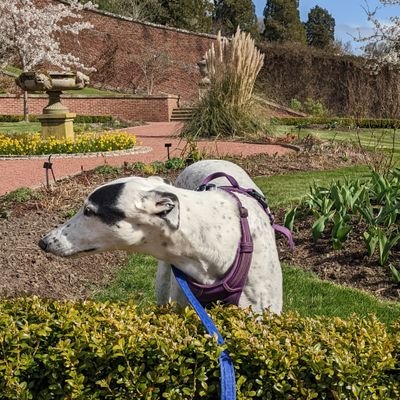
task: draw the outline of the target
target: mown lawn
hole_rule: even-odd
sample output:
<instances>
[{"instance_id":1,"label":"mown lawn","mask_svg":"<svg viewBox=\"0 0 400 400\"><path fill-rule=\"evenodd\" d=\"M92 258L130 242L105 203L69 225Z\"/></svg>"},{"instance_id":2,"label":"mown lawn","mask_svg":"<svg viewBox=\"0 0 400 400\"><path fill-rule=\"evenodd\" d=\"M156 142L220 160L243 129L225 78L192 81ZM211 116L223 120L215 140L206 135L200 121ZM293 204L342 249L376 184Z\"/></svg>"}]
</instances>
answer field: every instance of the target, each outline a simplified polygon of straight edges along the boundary
<instances>
[{"instance_id":1,"label":"mown lawn","mask_svg":"<svg viewBox=\"0 0 400 400\"><path fill-rule=\"evenodd\" d=\"M359 178L366 177L369 171L367 166L356 166L343 168L327 171L311 171L272 176L268 177L255 177L254 179L257 184L265 194L271 207L281 206L288 206L298 202L307 194L312 183L322 184L347 178Z\"/></svg>"},{"instance_id":2,"label":"mown lawn","mask_svg":"<svg viewBox=\"0 0 400 400\"><path fill-rule=\"evenodd\" d=\"M299 136L301 139L311 135L324 141L332 140L342 142L348 142L358 146L359 145L366 149L371 150L387 151L388 152L393 151L398 156L400 153L400 131L391 129L371 129L347 130L323 129L314 129L304 128L299 131L296 127L283 125L277 126L271 126L271 134L277 136L286 135L290 133Z\"/></svg>"},{"instance_id":3,"label":"mown lawn","mask_svg":"<svg viewBox=\"0 0 400 400\"><path fill-rule=\"evenodd\" d=\"M19 134L35 132L39 132L41 129L41 124L38 122L31 122L27 123L22 121L20 122L0 122L0 134Z\"/></svg>"},{"instance_id":4,"label":"mown lawn","mask_svg":"<svg viewBox=\"0 0 400 400\"><path fill-rule=\"evenodd\" d=\"M0 134L15 135L24 135L22 134L41 132L41 124L38 122L31 122L27 123L22 121L18 122L0 122ZM89 130L92 132L96 130L102 131L102 124L86 124L74 123L74 129L76 133L81 132L85 130ZM87 127L90 126L90 128ZM96 129L93 128L96 127Z\"/></svg>"},{"instance_id":5,"label":"mown lawn","mask_svg":"<svg viewBox=\"0 0 400 400\"><path fill-rule=\"evenodd\" d=\"M390 324L400 318L400 304L387 301L381 301L369 294L356 290L333 284L319 279L313 274L304 272L300 269L283 265L284 285L284 311L295 311L304 317L311 317L322 316L348 318L353 314L364 316L375 314L382 322ZM99 301L125 301L133 299L137 304L144 306L155 303L155 278L157 263L154 257L136 254L129 257L127 265L123 267L113 282L103 291L94 297Z\"/></svg>"}]
</instances>

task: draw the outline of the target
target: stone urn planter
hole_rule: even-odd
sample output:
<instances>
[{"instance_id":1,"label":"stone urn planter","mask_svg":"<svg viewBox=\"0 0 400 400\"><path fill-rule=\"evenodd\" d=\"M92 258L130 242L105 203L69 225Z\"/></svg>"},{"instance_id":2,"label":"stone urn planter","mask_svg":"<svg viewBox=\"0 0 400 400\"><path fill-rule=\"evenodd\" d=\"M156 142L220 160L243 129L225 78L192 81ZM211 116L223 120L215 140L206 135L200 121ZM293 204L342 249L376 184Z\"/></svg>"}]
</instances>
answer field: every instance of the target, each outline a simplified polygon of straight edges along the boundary
<instances>
[{"instance_id":1,"label":"stone urn planter","mask_svg":"<svg viewBox=\"0 0 400 400\"><path fill-rule=\"evenodd\" d=\"M33 72L24 72L16 78L16 82L19 87L25 91L30 92L45 91L49 97L49 103L43 110L43 114L38 118L42 126L42 133L44 137L52 136L61 139L74 139L73 125L73 121L76 115L75 113L70 113L68 108L62 104L61 99L62 90L80 90L87 86L89 82L89 78L85 75L79 72L61 72L51 71L44 73L32 71Z\"/></svg>"}]
</instances>

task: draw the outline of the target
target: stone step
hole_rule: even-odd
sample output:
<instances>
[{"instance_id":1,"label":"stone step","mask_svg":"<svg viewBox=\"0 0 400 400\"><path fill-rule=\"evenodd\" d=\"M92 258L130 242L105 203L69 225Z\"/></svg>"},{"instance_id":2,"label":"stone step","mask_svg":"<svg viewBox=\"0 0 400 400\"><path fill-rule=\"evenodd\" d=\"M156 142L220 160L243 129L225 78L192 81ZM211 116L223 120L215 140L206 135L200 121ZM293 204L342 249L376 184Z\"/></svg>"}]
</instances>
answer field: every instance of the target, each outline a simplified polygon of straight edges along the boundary
<instances>
[{"instance_id":1,"label":"stone step","mask_svg":"<svg viewBox=\"0 0 400 400\"><path fill-rule=\"evenodd\" d=\"M191 119L195 108L191 107L181 107L179 108L174 108L172 111L171 117L171 121L187 121Z\"/></svg>"}]
</instances>

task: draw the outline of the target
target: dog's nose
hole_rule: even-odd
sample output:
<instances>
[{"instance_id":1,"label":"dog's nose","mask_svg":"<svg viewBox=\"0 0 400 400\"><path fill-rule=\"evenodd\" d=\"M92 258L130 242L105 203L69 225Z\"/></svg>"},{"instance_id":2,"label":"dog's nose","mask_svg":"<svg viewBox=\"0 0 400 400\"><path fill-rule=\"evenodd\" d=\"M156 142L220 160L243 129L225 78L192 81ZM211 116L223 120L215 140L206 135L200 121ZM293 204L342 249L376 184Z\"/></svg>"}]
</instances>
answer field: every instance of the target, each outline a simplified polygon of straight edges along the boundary
<instances>
[{"instance_id":1,"label":"dog's nose","mask_svg":"<svg viewBox=\"0 0 400 400\"><path fill-rule=\"evenodd\" d=\"M47 250L48 244L45 240L41 239L40 239L38 243L38 246L44 251L46 251Z\"/></svg>"}]
</instances>

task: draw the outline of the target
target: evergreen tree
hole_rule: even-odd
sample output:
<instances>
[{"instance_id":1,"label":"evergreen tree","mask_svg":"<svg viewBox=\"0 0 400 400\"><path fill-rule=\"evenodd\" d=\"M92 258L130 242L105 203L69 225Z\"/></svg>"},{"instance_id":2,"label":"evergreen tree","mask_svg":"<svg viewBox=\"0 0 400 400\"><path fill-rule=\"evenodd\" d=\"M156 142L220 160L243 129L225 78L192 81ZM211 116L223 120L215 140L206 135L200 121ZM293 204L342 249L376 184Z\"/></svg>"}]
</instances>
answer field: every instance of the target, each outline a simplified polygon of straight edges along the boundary
<instances>
[{"instance_id":1,"label":"evergreen tree","mask_svg":"<svg viewBox=\"0 0 400 400\"><path fill-rule=\"evenodd\" d=\"M308 20L305 25L306 31L307 43L312 46L319 48L327 48L333 45L334 39L335 19L331 16L327 10L322 8L317 5L311 9L308 15Z\"/></svg>"},{"instance_id":2,"label":"evergreen tree","mask_svg":"<svg viewBox=\"0 0 400 400\"><path fill-rule=\"evenodd\" d=\"M209 33L211 31L212 19L212 11L213 7L209 0L161 0L160 2L164 11L162 16L157 22L162 24L192 31Z\"/></svg>"},{"instance_id":3,"label":"evergreen tree","mask_svg":"<svg viewBox=\"0 0 400 400\"><path fill-rule=\"evenodd\" d=\"M215 32L220 30L223 35L229 36L234 35L239 25L242 31L249 32L253 37L257 37L259 33L257 22L257 17L255 11L255 7L252 0L214 0L214 13L213 22Z\"/></svg>"},{"instance_id":4,"label":"evergreen tree","mask_svg":"<svg viewBox=\"0 0 400 400\"><path fill-rule=\"evenodd\" d=\"M299 7L299 0L267 0L266 6L264 10L264 22L265 28L263 35L267 40L272 41L285 42L292 41L305 43L306 41L305 30L303 25L300 20Z\"/></svg>"}]
</instances>

